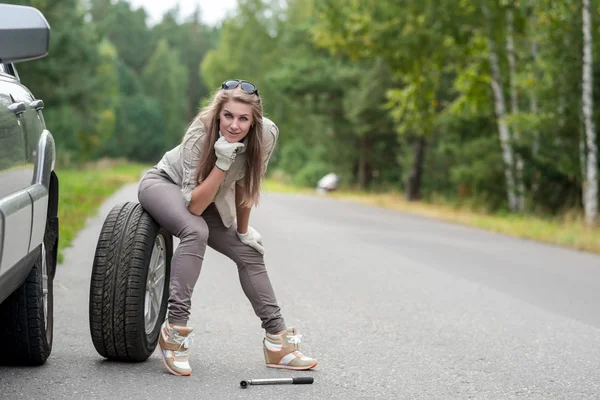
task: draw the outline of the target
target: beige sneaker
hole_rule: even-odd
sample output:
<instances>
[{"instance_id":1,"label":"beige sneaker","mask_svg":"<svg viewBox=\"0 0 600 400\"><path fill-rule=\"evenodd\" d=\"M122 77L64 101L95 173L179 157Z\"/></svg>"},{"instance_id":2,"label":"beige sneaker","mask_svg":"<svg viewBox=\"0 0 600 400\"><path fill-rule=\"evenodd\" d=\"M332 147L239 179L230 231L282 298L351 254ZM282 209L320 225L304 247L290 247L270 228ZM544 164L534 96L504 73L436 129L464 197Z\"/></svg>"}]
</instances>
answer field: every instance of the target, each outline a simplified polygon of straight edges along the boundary
<instances>
[{"instance_id":1,"label":"beige sneaker","mask_svg":"<svg viewBox=\"0 0 600 400\"><path fill-rule=\"evenodd\" d=\"M189 376L192 370L189 364L189 350L191 346L193 337L193 328L180 326L170 326L166 320L161 327L159 338L159 344L163 361L169 372L178 376Z\"/></svg>"},{"instance_id":2,"label":"beige sneaker","mask_svg":"<svg viewBox=\"0 0 600 400\"><path fill-rule=\"evenodd\" d=\"M263 343L265 360L267 367L274 368L278 368L296 370L305 370L310 369L316 366L318 362L314 359L303 355L299 350L299 346L301 335L296 333L295 328L288 328L286 333L279 335L266 334Z\"/></svg>"}]
</instances>

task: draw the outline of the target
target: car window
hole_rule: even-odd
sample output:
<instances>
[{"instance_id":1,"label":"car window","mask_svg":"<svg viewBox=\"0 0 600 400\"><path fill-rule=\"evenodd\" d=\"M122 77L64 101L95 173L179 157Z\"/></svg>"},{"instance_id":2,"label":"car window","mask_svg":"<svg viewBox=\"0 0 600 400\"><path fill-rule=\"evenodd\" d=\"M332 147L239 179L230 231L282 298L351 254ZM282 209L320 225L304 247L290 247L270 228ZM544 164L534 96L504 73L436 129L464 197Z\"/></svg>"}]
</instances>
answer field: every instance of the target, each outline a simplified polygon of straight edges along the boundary
<instances>
[{"instance_id":1,"label":"car window","mask_svg":"<svg viewBox=\"0 0 600 400\"><path fill-rule=\"evenodd\" d=\"M21 79L20 78L13 64L9 63L3 63L5 64L0 63L0 74L5 74L11 76L19 81Z\"/></svg>"},{"instance_id":2,"label":"car window","mask_svg":"<svg viewBox=\"0 0 600 400\"><path fill-rule=\"evenodd\" d=\"M6 64L0 63L0 74L6 74L18 79L19 81L19 78L13 64Z\"/></svg>"},{"instance_id":3,"label":"car window","mask_svg":"<svg viewBox=\"0 0 600 400\"><path fill-rule=\"evenodd\" d=\"M9 63L5 63L7 64L3 64L5 71L5 73L10 75L14 77L18 80L19 80L19 76L14 65L15 64Z\"/></svg>"}]
</instances>

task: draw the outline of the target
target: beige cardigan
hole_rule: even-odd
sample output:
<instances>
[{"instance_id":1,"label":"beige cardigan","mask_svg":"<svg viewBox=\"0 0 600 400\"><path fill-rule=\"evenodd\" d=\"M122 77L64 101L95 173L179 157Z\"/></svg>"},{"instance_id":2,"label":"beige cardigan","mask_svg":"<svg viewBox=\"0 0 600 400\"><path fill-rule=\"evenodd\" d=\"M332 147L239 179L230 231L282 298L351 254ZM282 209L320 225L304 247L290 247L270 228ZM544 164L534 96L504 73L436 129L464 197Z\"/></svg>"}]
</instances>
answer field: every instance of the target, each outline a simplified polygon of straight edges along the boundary
<instances>
[{"instance_id":1,"label":"beige cardigan","mask_svg":"<svg viewBox=\"0 0 600 400\"><path fill-rule=\"evenodd\" d=\"M206 138L205 128L200 119L196 119L189 127L180 145L165 153L161 160L157 163L155 167L165 172L176 184L180 185L183 198L187 207L190 203L192 192L199 183L195 179L198 166L202 156L203 143ZM243 186L242 180L245 174L245 166L246 156L244 147L238 153L230 169L225 173L225 177L216 194L214 202L225 226L230 227L236 217L235 198L235 186L236 182ZM268 163L276 144L279 132L277 127L270 119L263 117L263 166L262 175L266 172Z\"/></svg>"}]
</instances>

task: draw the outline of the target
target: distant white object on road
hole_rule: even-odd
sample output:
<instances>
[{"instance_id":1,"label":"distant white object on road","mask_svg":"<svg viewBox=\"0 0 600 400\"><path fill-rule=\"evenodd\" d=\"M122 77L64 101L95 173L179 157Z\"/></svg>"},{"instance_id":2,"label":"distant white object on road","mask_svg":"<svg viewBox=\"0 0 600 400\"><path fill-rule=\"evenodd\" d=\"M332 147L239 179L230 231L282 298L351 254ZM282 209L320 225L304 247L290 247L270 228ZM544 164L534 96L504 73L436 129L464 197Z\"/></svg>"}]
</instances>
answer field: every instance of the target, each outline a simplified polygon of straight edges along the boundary
<instances>
[{"instance_id":1,"label":"distant white object on road","mask_svg":"<svg viewBox=\"0 0 600 400\"><path fill-rule=\"evenodd\" d=\"M329 173L323 177L318 181L316 189L318 193L324 193L332 191L337 189L340 181L340 177L334 173Z\"/></svg>"}]
</instances>

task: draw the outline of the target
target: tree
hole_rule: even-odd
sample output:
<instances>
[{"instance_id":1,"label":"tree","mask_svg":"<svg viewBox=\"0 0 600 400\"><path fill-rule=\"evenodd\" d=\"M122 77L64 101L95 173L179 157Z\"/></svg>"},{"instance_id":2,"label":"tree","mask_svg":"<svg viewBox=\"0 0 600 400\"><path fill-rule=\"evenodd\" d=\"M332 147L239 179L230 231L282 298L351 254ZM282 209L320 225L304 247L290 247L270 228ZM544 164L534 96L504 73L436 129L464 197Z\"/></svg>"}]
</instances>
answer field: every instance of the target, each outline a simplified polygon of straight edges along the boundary
<instances>
[{"instance_id":1,"label":"tree","mask_svg":"<svg viewBox=\"0 0 600 400\"><path fill-rule=\"evenodd\" d=\"M130 4L124 0L119 0L114 3L108 0L91 0L90 13L93 21L98 27L100 34L108 38L118 50L119 58L121 59L138 74L143 70L145 64L152 53L155 43L146 22L147 18L145 10L141 7L133 11Z\"/></svg>"},{"instance_id":2,"label":"tree","mask_svg":"<svg viewBox=\"0 0 600 400\"><path fill-rule=\"evenodd\" d=\"M516 51L514 41L514 17L517 6L517 2L513 2L506 7L506 49L509 67L510 92L511 116L516 119L519 115L519 97L517 81ZM518 149L515 153L515 170L517 205L519 211L523 211L525 204L524 165L523 158ZM515 126L513 129L513 135L515 142L519 143L520 137L519 129Z\"/></svg>"},{"instance_id":3,"label":"tree","mask_svg":"<svg viewBox=\"0 0 600 400\"><path fill-rule=\"evenodd\" d=\"M198 7L193 14L183 24L177 21L178 10L176 9L166 14L160 22L152 28L152 33L156 41L162 39L166 40L170 49L177 49L182 64L186 69L188 83L186 93L187 100L185 118L189 122L197 112L202 99L206 98L210 92L200 73L199 68L208 50L214 48L216 44L216 37L214 28L208 28L200 22L200 11Z\"/></svg>"},{"instance_id":4,"label":"tree","mask_svg":"<svg viewBox=\"0 0 600 400\"><path fill-rule=\"evenodd\" d=\"M514 171L514 156L511 142L512 140L509 128L506 119L506 106L498 58L495 41L493 37L492 20L490 16L490 12L485 0L482 0L482 8L488 32L489 60L492 72L491 83L494 95L495 103L495 108L501 145L502 145L504 166L508 201L509 206L512 211L517 211L520 209L519 200L516 190Z\"/></svg>"},{"instance_id":5,"label":"tree","mask_svg":"<svg viewBox=\"0 0 600 400\"><path fill-rule=\"evenodd\" d=\"M353 126L352 132L356 136L357 144L354 148L358 150L353 154L357 161L357 181L360 189L367 189L374 177L382 175L389 179L394 175L383 171L397 169L396 153L398 146L393 124L388 111L385 106L387 102L386 94L393 79L391 72L387 64L383 60L379 59L372 63L367 63L357 68L354 83L347 92L344 99L344 109L347 117Z\"/></svg>"},{"instance_id":6,"label":"tree","mask_svg":"<svg viewBox=\"0 0 600 400\"><path fill-rule=\"evenodd\" d=\"M117 67L118 69L118 58L116 49L109 41L105 40L99 45L100 59L97 69L96 78L103 84L92 95L96 98L95 102L98 106L94 120L96 124L94 132L84 139L88 146L86 153L95 156L101 156L97 149L102 149L104 144L111 140L115 134L116 120L116 111L119 105L119 85Z\"/></svg>"},{"instance_id":7,"label":"tree","mask_svg":"<svg viewBox=\"0 0 600 400\"><path fill-rule=\"evenodd\" d=\"M597 156L596 132L593 117L593 101L592 92L593 88L592 73L592 66L593 62L592 55L592 26L590 10L590 0L583 0L582 16L583 18L583 36L584 40L583 53L583 72L582 81L583 89L582 94L584 123L586 136L587 154L587 173L583 196L585 200L585 212L586 222L590 225L595 224L597 216L598 200Z\"/></svg>"},{"instance_id":8,"label":"tree","mask_svg":"<svg viewBox=\"0 0 600 400\"><path fill-rule=\"evenodd\" d=\"M261 91L268 93L278 92L265 79L265 75L274 67L281 56L277 42L277 29L267 2L260 0L239 0L237 13L223 21L217 48L208 51L200 69L201 75L208 87L217 89L224 80L236 77L245 79L253 82L260 86ZM267 100L274 97L266 95Z\"/></svg>"},{"instance_id":9,"label":"tree","mask_svg":"<svg viewBox=\"0 0 600 400\"><path fill-rule=\"evenodd\" d=\"M184 129L188 122L185 118L187 101L186 93L187 83L187 72L184 65L181 63L179 54L176 50L171 48L165 39L161 39L143 71L142 78L146 94L155 97L161 105L162 114L165 121L166 130L163 134L167 139L165 143L175 144L180 140L184 133Z\"/></svg>"},{"instance_id":10,"label":"tree","mask_svg":"<svg viewBox=\"0 0 600 400\"><path fill-rule=\"evenodd\" d=\"M413 163L406 185L408 201L419 199L427 138L434 133L437 118L443 111L447 94L441 84L453 63L456 52L456 42L460 42L465 34L459 28L462 8L466 5L446 2L440 4L415 1L398 2L389 0L376 1L360 0L349 3L339 0L330 0L320 4L317 26L314 31L315 40L322 46L329 49L335 54L344 54L353 59L373 60L376 56L384 59L398 79L397 87L388 89L390 112L397 124L397 130L400 135L413 137L415 141Z\"/></svg>"}]
</instances>

